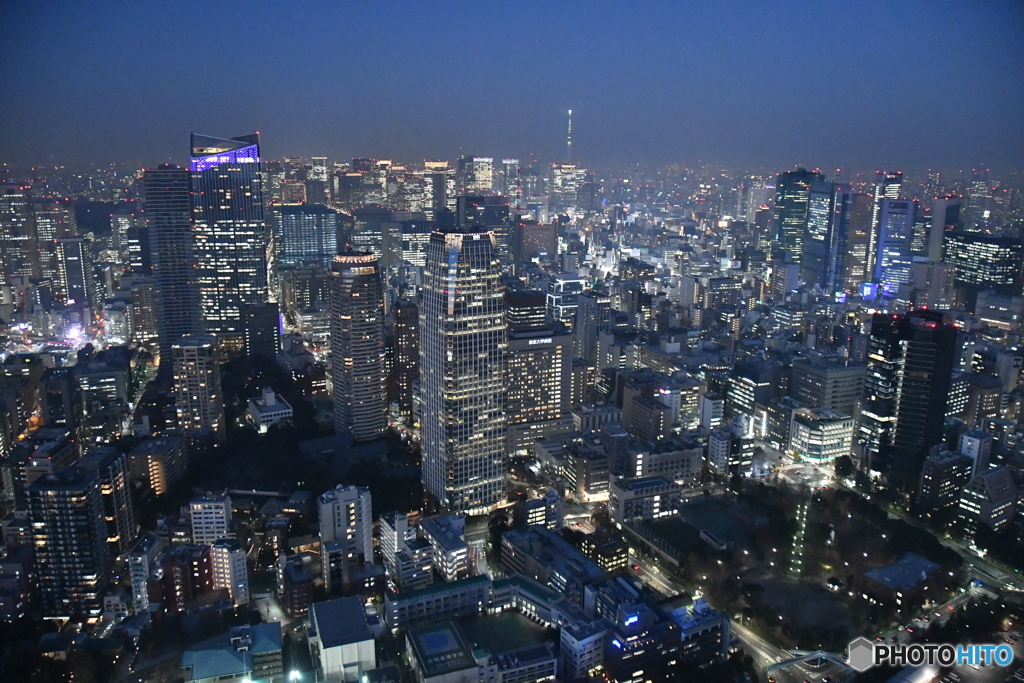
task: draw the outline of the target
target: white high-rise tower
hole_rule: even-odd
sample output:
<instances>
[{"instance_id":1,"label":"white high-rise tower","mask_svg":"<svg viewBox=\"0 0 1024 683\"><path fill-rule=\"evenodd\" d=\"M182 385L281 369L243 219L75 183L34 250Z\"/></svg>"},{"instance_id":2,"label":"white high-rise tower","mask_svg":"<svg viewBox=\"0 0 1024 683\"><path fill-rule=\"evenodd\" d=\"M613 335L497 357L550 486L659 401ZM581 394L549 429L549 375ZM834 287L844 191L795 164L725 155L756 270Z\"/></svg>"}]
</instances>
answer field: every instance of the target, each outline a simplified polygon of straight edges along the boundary
<instances>
[{"instance_id":1,"label":"white high-rise tower","mask_svg":"<svg viewBox=\"0 0 1024 683\"><path fill-rule=\"evenodd\" d=\"M505 388L503 374L507 341L504 298L500 283L501 270L492 232L471 227L467 229L443 229L433 232L428 246L420 312L420 378L423 401L422 430L422 479L426 490L447 510L472 512L489 510L504 497L506 448Z\"/></svg>"}]
</instances>

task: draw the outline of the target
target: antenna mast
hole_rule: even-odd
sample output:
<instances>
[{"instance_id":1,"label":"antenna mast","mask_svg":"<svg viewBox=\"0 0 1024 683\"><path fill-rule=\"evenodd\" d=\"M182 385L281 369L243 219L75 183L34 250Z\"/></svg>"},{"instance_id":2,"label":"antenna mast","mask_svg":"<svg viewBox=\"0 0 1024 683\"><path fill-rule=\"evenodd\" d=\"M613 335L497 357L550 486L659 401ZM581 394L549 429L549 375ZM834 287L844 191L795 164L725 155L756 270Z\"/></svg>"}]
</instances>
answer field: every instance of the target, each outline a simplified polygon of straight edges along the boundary
<instances>
[{"instance_id":1,"label":"antenna mast","mask_svg":"<svg viewBox=\"0 0 1024 683\"><path fill-rule=\"evenodd\" d=\"M572 162L572 112L571 108L568 112L568 120L567 143L567 162L570 163Z\"/></svg>"}]
</instances>

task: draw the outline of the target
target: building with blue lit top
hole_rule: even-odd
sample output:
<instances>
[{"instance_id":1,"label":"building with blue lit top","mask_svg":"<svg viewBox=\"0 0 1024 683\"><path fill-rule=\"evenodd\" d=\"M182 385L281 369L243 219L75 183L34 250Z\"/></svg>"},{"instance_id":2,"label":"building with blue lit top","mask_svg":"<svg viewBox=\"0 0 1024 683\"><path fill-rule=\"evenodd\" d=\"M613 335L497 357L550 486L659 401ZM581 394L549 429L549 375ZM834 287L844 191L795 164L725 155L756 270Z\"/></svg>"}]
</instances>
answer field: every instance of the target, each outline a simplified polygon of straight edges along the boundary
<instances>
[{"instance_id":1,"label":"building with blue lit top","mask_svg":"<svg viewBox=\"0 0 1024 683\"><path fill-rule=\"evenodd\" d=\"M613 627L605 633L605 671L609 681L615 683L672 680L671 672L679 665L680 631L676 622L663 619L647 605L641 604L620 607L617 612Z\"/></svg>"}]
</instances>

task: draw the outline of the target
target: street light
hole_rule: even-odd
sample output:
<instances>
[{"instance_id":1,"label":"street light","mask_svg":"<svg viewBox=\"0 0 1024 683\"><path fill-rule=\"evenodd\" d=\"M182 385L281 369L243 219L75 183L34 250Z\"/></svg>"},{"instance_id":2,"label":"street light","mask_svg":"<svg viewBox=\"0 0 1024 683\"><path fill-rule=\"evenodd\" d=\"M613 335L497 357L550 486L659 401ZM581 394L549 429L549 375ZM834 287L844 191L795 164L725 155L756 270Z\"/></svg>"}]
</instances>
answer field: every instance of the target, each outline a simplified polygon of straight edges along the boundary
<instances>
[{"instance_id":1,"label":"street light","mask_svg":"<svg viewBox=\"0 0 1024 683\"><path fill-rule=\"evenodd\" d=\"M292 670L289 675L289 679L292 681L298 681L301 677L301 673L297 670Z\"/></svg>"}]
</instances>

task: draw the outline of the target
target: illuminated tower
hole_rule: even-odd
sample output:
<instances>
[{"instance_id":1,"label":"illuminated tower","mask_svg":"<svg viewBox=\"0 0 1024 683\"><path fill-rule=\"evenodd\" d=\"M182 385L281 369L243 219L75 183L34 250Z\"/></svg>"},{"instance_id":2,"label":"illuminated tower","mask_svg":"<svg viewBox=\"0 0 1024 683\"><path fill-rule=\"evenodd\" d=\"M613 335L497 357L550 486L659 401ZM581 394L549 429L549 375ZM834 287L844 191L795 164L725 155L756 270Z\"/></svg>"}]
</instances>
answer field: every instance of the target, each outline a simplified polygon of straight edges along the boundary
<instances>
[{"instance_id":1,"label":"illuminated tower","mask_svg":"<svg viewBox=\"0 0 1024 683\"><path fill-rule=\"evenodd\" d=\"M223 350L241 352L242 340L241 312L243 305L267 301L267 242L260 175L259 139L257 134L228 139L193 134L191 140L192 203L201 308L207 332L216 334Z\"/></svg>"},{"instance_id":2,"label":"illuminated tower","mask_svg":"<svg viewBox=\"0 0 1024 683\"><path fill-rule=\"evenodd\" d=\"M181 338L172 345L173 387L179 428L191 437L211 437L216 441L222 441L225 434L224 401L221 386L221 377L216 348L216 339L211 335L196 335Z\"/></svg>"},{"instance_id":3,"label":"illuminated tower","mask_svg":"<svg viewBox=\"0 0 1024 683\"><path fill-rule=\"evenodd\" d=\"M483 229L448 229L435 230L429 242L420 310L420 378L423 401L422 422L422 477L425 489L442 507L457 511L486 511L503 499L506 441L504 366L507 345L504 298L500 282L500 267L492 232Z\"/></svg>"},{"instance_id":4,"label":"illuminated tower","mask_svg":"<svg viewBox=\"0 0 1024 683\"><path fill-rule=\"evenodd\" d=\"M196 260L192 224L190 189L192 180L189 171L173 165L162 165L157 168L146 170L142 180L145 197L145 212L155 286L156 313L161 366L170 367L172 345L184 336L200 333L202 324L198 285L196 281Z\"/></svg>"},{"instance_id":5,"label":"illuminated tower","mask_svg":"<svg viewBox=\"0 0 1024 683\"><path fill-rule=\"evenodd\" d=\"M824 179L819 173L800 168L794 171L784 172L777 177L776 188L776 203L774 209L774 224L777 231L776 240L778 248L790 252L794 262L801 262L803 242L807 225L810 187L813 182Z\"/></svg>"},{"instance_id":6,"label":"illuminated tower","mask_svg":"<svg viewBox=\"0 0 1024 683\"><path fill-rule=\"evenodd\" d=\"M384 330L384 303L382 279L378 260L369 252L344 252L334 257L331 269L331 353L335 426L337 431L347 431L358 441L372 440L380 437L387 427L387 405Z\"/></svg>"}]
</instances>

